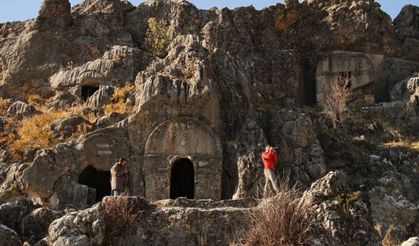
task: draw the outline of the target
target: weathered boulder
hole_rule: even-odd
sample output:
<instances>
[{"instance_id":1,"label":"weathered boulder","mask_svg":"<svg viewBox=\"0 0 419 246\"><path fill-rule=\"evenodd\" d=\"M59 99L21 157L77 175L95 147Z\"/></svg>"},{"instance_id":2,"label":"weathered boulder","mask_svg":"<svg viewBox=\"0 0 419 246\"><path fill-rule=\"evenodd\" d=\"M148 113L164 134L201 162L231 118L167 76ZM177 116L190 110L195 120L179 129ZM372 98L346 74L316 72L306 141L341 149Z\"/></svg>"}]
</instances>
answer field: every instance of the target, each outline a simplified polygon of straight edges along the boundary
<instances>
[{"instance_id":1,"label":"weathered boulder","mask_svg":"<svg viewBox=\"0 0 419 246\"><path fill-rule=\"evenodd\" d=\"M28 164L25 164L13 163L4 170L3 182L1 183L0 190L0 203L3 203L12 198L18 197L23 195L20 189L20 184L21 183L17 182L18 177L22 175L22 172L26 169L27 165Z\"/></svg>"},{"instance_id":2,"label":"weathered boulder","mask_svg":"<svg viewBox=\"0 0 419 246\"><path fill-rule=\"evenodd\" d=\"M274 136L276 137L275 142L277 142L279 146L279 151L280 167L283 166L284 170L292 170L298 177L300 181L307 185L324 175L326 170L324 154L316 134L314 130L312 122L309 116L301 112L299 108L295 109L281 110L274 119L279 121L277 121L279 131L275 129Z\"/></svg>"},{"instance_id":3,"label":"weathered boulder","mask_svg":"<svg viewBox=\"0 0 419 246\"><path fill-rule=\"evenodd\" d=\"M93 94L85 103L84 105L87 107L95 108L99 108L111 102L112 94L113 96L115 88L111 86L104 86Z\"/></svg>"},{"instance_id":4,"label":"weathered boulder","mask_svg":"<svg viewBox=\"0 0 419 246\"><path fill-rule=\"evenodd\" d=\"M378 182L377 186L370 190L369 194L371 210L371 214L373 222L380 235L388 240L397 242L396 238L391 238L394 234L401 239L405 239L409 234L409 228L414 228L417 221L417 216L419 213L419 203L415 202L417 193L412 192L414 189L408 177L400 173L392 172L385 172ZM390 214L394 216L387 216Z\"/></svg>"},{"instance_id":5,"label":"weathered boulder","mask_svg":"<svg viewBox=\"0 0 419 246\"><path fill-rule=\"evenodd\" d=\"M419 7L412 5L405 5L401 11L394 21L394 26L396 33L402 41L402 47L404 56L408 58L408 59L417 60L417 57L419 57L419 31L417 27L419 26Z\"/></svg>"},{"instance_id":6,"label":"weathered boulder","mask_svg":"<svg viewBox=\"0 0 419 246\"><path fill-rule=\"evenodd\" d=\"M73 133L77 131L80 127L85 126L89 127L92 124L82 116L71 116L71 117L64 119L55 121L51 123L51 129L53 132L52 138L57 138L66 138L70 137Z\"/></svg>"},{"instance_id":7,"label":"weathered boulder","mask_svg":"<svg viewBox=\"0 0 419 246\"><path fill-rule=\"evenodd\" d=\"M103 128L114 124L119 122L125 119L127 116L126 114L115 112L113 112L108 115L100 118L94 123L95 127L99 128Z\"/></svg>"},{"instance_id":8,"label":"weathered boulder","mask_svg":"<svg viewBox=\"0 0 419 246\"><path fill-rule=\"evenodd\" d=\"M419 105L419 74L415 74L405 80L401 81L400 83L396 84L391 92L391 99L394 101L402 101L411 103L413 105Z\"/></svg>"},{"instance_id":9,"label":"weathered boulder","mask_svg":"<svg viewBox=\"0 0 419 246\"><path fill-rule=\"evenodd\" d=\"M238 172L238 182L237 189L234 195L233 194L233 199L248 197L256 197L258 198L263 196L264 181L263 167L260 160L260 150L255 150L243 155L239 156L237 160Z\"/></svg>"},{"instance_id":10,"label":"weathered boulder","mask_svg":"<svg viewBox=\"0 0 419 246\"><path fill-rule=\"evenodd\" d=\"M18 198L14 200L4 203L0 205L0 220L2 224L18 232L21 228L20 226L23 218L30 213L39 206L34 205L32 201L26 198Z\"/></svg>"},{"instance_id":11,"label":"weathered boulder","mask_svg":"<svg viewBox=\"0 0 419 246\"><path fill-rule=\"evenodd\" d=\"M7 111L9 115L15 117L19 118L28 117L36 113L36 111L34 107L32 107L32 106L20 101L16 101L18 102L15 102L11 105L10 106Z\"/></svg>"},{"instance_id":12,"label":"weathered boulder","mask_svg":"<svg viewBox=\"0 0 419 246\"><path fill-rule=\"evenodd\" d=\"M73 145L75 143L68 143L66 144L59 144L53 149L42 150L38 151L34 160L23 171L20 176L18 175L20 190L41 200L50 198L54 192L54 187L58 179L59 179L66 174L75 169L75 159Z\"/></svg>"},{"instance_id":13,"label":"weathered boulder","mask_svg":"<svg viewBox=\"0 0 419 246\"><path fill-rule=\"evenodd\" d=\"M256 121L251 119L247 119L239 136L236 147L238 152L237 161L238 181L237 188L232 198L235 199L249 197L254 197L259 198L263 196L263 189L264 181L263 166L260 155L264 148L264 146L267 142L265 135L262 129L258 126Z\"/></svg>"},{"instance_id":14,"label":"weathered boulder","mask_svg":"<svg viewBox=\"0 0 419 246\"><path fill-rule=\"evenodd\" d=\"M70 87L88 85L94 86L115 84L117 83L121 84L129 81L133 81L135 77L135 68L139 66L136 62L137 57L142 53L137 49L125 46L113 46L112 49L105 53L102 57L69 70L64 68L49 78L52 87L59 90L65 90Z\"/></svg>"},{"instance_id":15,"label":"weathered boulder","mask_svg":"<svg viewBox=\"0 0 419 246\"><path fill-rule=\"evenodd\" d=\"M312 204L311 213L314 213L312 225L309 229L309 235L308 244L313 245L379 245L379 237L368 219L369 213L367 203L361 193L352 191L349 177L345 172L339 171L331 171L322 178L313 183L309 190L305 191L303 195L303 200Z\"/></svg>"},{"instance_id":16,"label":"weathered boulder","mask_svg":"<svg viewBox=\"0 0 419 246\"><path fill-rule=\"evenodd\" d=\"M22 242L20 238L15 231L2 224L0 224L0 244L6 246L18 246L22 245Z\"/></svg>"},{"instance_id":17,"label":"weathered boulder","mask_svg":"<svg viewBox=\"0 0 419 246\"><path fill-rule=\"evenodd\" d=\"M63 216L64 212L56 211L46 208L39 208L34 210L29 214L22 218L20 229L19 227L19 233L22 238L24 238L31 243L35 243L39 241L47 235L49 226L53 221Z\"/></svg>"},{"instance_id":18,"label":"weathered boulder","mask_svg":"<svg viewBox=\"0 0 419 246\"><path fill-rule=\"evenodd\" d=\"M419 31L417 27L419 26L419 7L410 4L405 6L404 6L399 14L395 19L394 22L393 22L398 35L403 39L410 38L419 39Z\"/></svg>"},{"instance_id":19,"label":"weathered boulder","mask_svg":"<svg viewBox=\"0 0 419 246\"><path fill-rule=\"evenodd\" d=\"M94 244L100 244L106 242L116 245L136 244L145 245L151 244L164 245L195 245L201 243L207 245L228 245L234 241L233 235L244 236L246 227L245 223L249 217L250 208L241 207L240 201L232 202L223 205L217 202L215 206L211 201L196 201L197 207L184 206L180 204L151 204L139 197L107 197L100 203L89 209L68 214L52 223L49 229L48 242L53 245L60 243L66 244L80 242Z\"/></svg>"},{"instance_id":20,"label":"weathered boulder","mask_svg":"<svg viewBox=\"0 0 419 246\"><path fill-rule=\"evenodd\" d=\"M328 173L324 176L324 177L316 181L311 185L309 193L316 193L320 194L325 197L332 197L348 191L348 182L349 182L347 174L341 171L332 171Z\"/></svg>"},{"instance_id":21,"label":"weathered boulder","mask_svg":"<svg viewBox=\"0 0 419 246\"><path fill-rule=\"evenodd\" d=\"M52 221L62 216L64 214L58 211L54 211L47 208L40 208L39 205L35 205L31 200L22 197L2 204L0 207L0 220L3 225L13 230L18 234L20 238L32 244L34 244L46 236L48 228Z\"/></svg>"},{"instance_id":22,"label":"weathered boulder","mask_svg":"<svg viewBox=\"0 0 419 246\"><path fill-rule=\"evenodd\" d=\"M70 106L75 103L80 102L80 99L78 98L70 92L66 91L62 91L64 92L57 92L57 94L53 97L48 100L47 105L50 108L57 109L61 109Z\"/></svg>"},{"instance_id":23,"label":"weathered boulder","mask_svg":"<svg viewBox=\"0 0 419 246\"><path fill-rule=\"evenodd\" d=\"M419 237L412 237L410 238L406 241L401 244L401 246L419 246Z\"/></svg>"}]
</instances>

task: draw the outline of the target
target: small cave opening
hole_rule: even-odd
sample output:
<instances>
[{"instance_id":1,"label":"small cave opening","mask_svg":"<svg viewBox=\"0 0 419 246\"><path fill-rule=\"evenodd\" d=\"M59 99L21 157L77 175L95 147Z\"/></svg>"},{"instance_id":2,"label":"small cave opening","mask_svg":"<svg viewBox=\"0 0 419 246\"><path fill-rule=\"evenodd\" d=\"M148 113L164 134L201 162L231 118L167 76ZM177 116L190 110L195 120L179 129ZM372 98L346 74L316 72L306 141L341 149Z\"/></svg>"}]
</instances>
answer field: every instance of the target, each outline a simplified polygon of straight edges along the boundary
<instances>
[{"instance_id":1,"label":"small cave opening","mask_svg":"<svg viewBox=\"0 0 419 246\"><path fill-rule=\"evenodd\" d=\"M195 188L194 167L192 161L186 158L181 158L183 159L176 160L172 167L171 171L170 188L170 199L175 199L179 197L185 197L189 199L194 199Z\"/></svg>"},{"instance_id":2,"label":"small cave opening","mask_svg":"<svg viewBox=\"0 0 419 246\"><path fill-rule=\"evenodd\" d=\"M303 97L303 103L306 105L314 105L317 103L317 99L316 76L316 70L317 68L314 61L312 61L307 60L304 64L303 76L304 76Z\"/></svg>"},{"instance_id":3,"label":"small cave opening","mask_svg":"<svg viewBox=\"0 0 419 246\"><path fill-rule=\"evenodd\" d=\"M81 87L81 95L84 102L86 102L95 92L99 90L99 87L97 86L86 85Z\"/></svg>"},{"instance_id":4,"label":"small cave opening","mask_svg":"<svg viewBox=\"0 0 419 246\"><path fill-rule=\"evenodd\" d=\"M95 167L89 166L83 170L78 179L78 183L81 184L85 185L96 190L96 202L101 201L103 197L108 196L110 195L111 191L111 185L110 181L111 175L109 171L99 171L94 168Z\"/></svg>"}]
</instances>

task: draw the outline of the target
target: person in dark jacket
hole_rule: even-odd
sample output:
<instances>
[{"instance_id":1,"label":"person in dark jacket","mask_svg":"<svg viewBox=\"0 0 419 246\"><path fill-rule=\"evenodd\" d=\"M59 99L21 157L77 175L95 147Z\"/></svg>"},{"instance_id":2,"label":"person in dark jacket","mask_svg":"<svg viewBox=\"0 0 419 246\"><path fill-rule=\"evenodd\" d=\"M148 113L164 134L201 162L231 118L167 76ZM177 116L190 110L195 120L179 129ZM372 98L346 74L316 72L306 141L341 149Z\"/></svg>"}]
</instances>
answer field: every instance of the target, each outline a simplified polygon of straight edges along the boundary
<instances>
[{"instance_id":1,"label":"person in dark jacket","mask_svg":"<svg viewBox=\"0 0 419 246\"><path fill-rule=\"evenodd\" d=\"M114 196L120 196L126 187L125 187L128 180L127 164L127 160L124 158L118 158L116 163L112 166L111 171L111 195Z\"/></svg>"},{"instance_id":2,"label":"person in dark jacket","mask_svg":"<svg viewBox=\"0 0 419 246\"><path fill-rule=\"evenodd\" d=\"M278 158L277 154L275 150L272 146L268 145L266 145L265 150L261 155L264 166L265 181L264 192L264 196L266 197L268 185L270 181L274 189L278 194L279 190L278 186L276 182L276 176L275 171Z\"/></svg>"}]
</instances>

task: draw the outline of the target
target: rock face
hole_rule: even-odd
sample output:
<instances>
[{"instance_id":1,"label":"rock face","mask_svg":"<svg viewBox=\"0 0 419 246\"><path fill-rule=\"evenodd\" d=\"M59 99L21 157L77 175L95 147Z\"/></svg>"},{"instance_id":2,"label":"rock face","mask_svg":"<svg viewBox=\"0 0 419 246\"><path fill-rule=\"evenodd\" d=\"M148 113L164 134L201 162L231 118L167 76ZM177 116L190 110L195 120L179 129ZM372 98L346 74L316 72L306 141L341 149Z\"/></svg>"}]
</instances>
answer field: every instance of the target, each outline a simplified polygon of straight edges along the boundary
<instances>
[{"instance_id":1,"label":"rock face","mask_svg":"<svg viewBox=\"0 0 419 246\"><path fill-rule=\"evenodd\" d=\"M410 193L413 188L409 178L400 173L394 172L386 172L379 180L379 182L376 187L369 191L369 195L371 204L371 212L372 218L380 234L380 235L392 237L392 235L396 235L401 238L405 238L410 233L409 228L416 227L418 210L417 195ZM395 216L388 216L388 214L392 214Z\"/></svg>"},{"instance_id":2,"label":"rock face","mask_svg":"<svg viewBox=\"0 0 419 246\"><path fill-rule=\"evenodd\" d=\"M0 218L2 230L2 235L0 240L3 240L3 236L9 236L9 243L16 241L20 243L16 245L21 245L20 239L22 239L32 244L36 243L46 236L48 228L52 221L62 216L63 212L56 211L46 208L40 208L39 205L35 205L32 201L24 198L20 198L16 200L4 203L0 206ZM2 243L2 245L14 245L16 244L7 244Z\"/></svg>"},{"instance_id":3,"label":"rock face","mask_svg":"<svg viewBox=\"0 0 419 246\"><path fill-rule=\"evenodd\" d=\"M99 128L103 128L117 123L125 119L127 116L124 114L116 112L112 112L110 115L99 118L95 123L95 126Z\"/></svg>"},{"instance_id":4,"label":"rock face","mask_svg":"<svg viewBox=\"0 0 419 246\"><path fill-rule=\"evenodd\" d=\"M402 45L404 53L408 58L413 59L418 58L419 54L416 48L419 43L419 32L418 28L419 18L419 7L412 5L406 5L401 11L400 13L394 21L395 28L398 35L403 41L403 45Z\"/></svg>"},{"instance_id":5,"label":"rock face","mask_svg":"<svg viewBox=\"0 0 419 246\"><path fill-rule=\"evenodd\" d=\"M210 201L195 202L188 205L182 205L182 201L178 201L174 204L151 204L141 198L129 197L112 198L108 197L101 203L88 210L71 213L53 222L50 226L48 240L51 245L83 245L90 244L94 245L106 243L118 245L136 244L145 245L153 244L166 245L194 245L198 244L213 245L227 245L234 240L233 235L236 230L242 228L250 210L246 201L214 204ZM127 221L132 222L128 227ZM244 233L244 229L240 233Z\"/></svg>"},{"instance_id":6,"label":"rock face","mask_svg":"<svg viewBox=\"0 0 419 246\"><path fill-rule=\"evenodd\" d=\"M419 74L415 74L409 78L400 82L400 83L396 84L391 93L391 97L393 101L403 101L411 103L413 105L418 105L419 103Z\"/></svg>"},{"instance_id":7,"label":"rock face","mask_svg":"<svg viewBox=\"0 0 419 246\"><path fill-rule=\"evenodd\" d=\"M341 1L333 1L309 0L308 4L327 12L324 21L328 28L333 41L331 42L334 47L343 51L342 47L357 49L363 49L366 53L397 54L400 50L394 30L391 24L391 17L380 10L380 5L374 1L366 0L358 1L354 2L345 0ZM376 51L380 48L380 52ZM380 33L385 34L380 36Z\"/></svg>"},{"instance_id":8,"label":"rock face","mask_svg":"<svg viewBox=\"0 0 419 246\"><path fill-rule=\"evenodd\" d=\"M87 100L85 106L97 108L108 102L113 92L108 87L89 93L100 86L121 85L127 81L136 81L135 114L125 120L114 120L115 125L91 133L72 143L62 144L51 150L39 150L31 162L23 166L19 176L10 172L1 188L15 194L25 193L37 198L55 208L91 203L92 192L108 183L105 177L96 185L80 183L80 174L91 169L106 176L116 156L123 156L130 160L130 194L144 196L152 200L188 195L182 194L172 195L178 184L193 191L190 197L215 199L248 196L254 196L263 180L262 166L258 156L266 142L279 147L280 162L277 173L293 173L306 188L314 181L325 174L326 166L323 149L312 126L312 121L301 109L300 105L309 98L320 98L322 86L331 76L345 68L344 72L351 75L354 89L362 88L382 99L389 97L390 87L419 66L419 62L403 60L395 33L388 16L380 10L378 4L368 0L355 3L348 1L331 2L309 1L300 4L292 0L257 12L254 8L198 10L188 2L150 1L135 8L126 2L116 1L86 1L72 9L68 16L68 1L46 1L35 24L28 22L25 28L15 24L5 35L0 55L21 62L2 64L3 91L12 90L23 83L35 90L47 93L54 91L57 97L50 100L53 107L69 104L75 101ZM169 15L172 20L166 28L177 35L168 36L170 43L164 50L167 55L161 58L153 57L153 51L143 45L147 36L147 23L150 18L162 18ZM55 123L57 136L70 134L74 118ZM61 28L38 26L40 22L56 23ZM182 172L190 173L185 177L176 177L179 165ZM54 47L46 49L40 46L44 43L54 43ZM171 181L178 180L189 180L189 185ZM42 55L34 54L36 50L46 50ZM48 166L48 178L42 177ZM22 34L20 38L13 36L17 31ZM334 67L327 64L342 64ZM12 47L12 41L19 45Z\"/></svg>"},{"instance_id":9,"label":"rock face","mask_svg":"<svg viewBox=\"0 0 419 246\"><path fill-rule=\"evenodd\" d=\"M419 21L419 7L417 6L411 5L407 5L405 6L404 6L399 14L394 21L394 25L395 25L399 34L400 35L405 38L414 38L419 39L419 32L417 28Z\"/></svg>"},{"instance_id":10,"label":"rock face","mask_svg":"<svg viewBox=\"0 0 419 246\"><path fill-rule=\"evenodd\" d=\"M65 28L70 24L72 20L71 13L71 3L67 0L45 0L42 5L37 20L39 22L46 22L50 26L56 26L61 28Z\"/></svg>"},{"instance_id":11,"label":"rock face","mask_svg":"<svg viewBox=\"0 0 419 246\"><path fill-rule=\"evenodd\" d=\"M0 225L0 241L1 245L10 246L15 246L22 245L22 242L16 232L9 228L1 224Z\"/></svg>"},{"instance_id":12,"label":"rock face","mask_svg":"<svg viewBox=\"0 0 419 246\"><path fill-rule=\"evenodd\" d=\"M97 108L99 108L106 104L110 103L111 102L111 98L114 92L114 88L109 86L105 86L97 91L89 98L88 99L85 104L86 107Z\"/></svg>"},{"instance_id":13,"label":"rock face","mask_svg":"<svg viewBox=\"0 0 419 246\"><path fill-rule=\"evenodd\" d=\"M61 70L50 78L51 87L62 90L80 85L80 86L87 85L95 86L111 84L123 83L127 81L131 81L135 78L134 69L138 69L139 64L137 64L139 57L141 54L139 50L124 46L114 46L110 51L105 53L101 58L88 62L82 66L76 67L70 70L66 69ZM115 81L117 77L118 81Z\"/></svg>"},{"instance_id":14,"label":"rock face","mask_svg":"<svg viewBox=\"0 0 419 246\"><path fill-rule=\"evenodd\" d=\"M166 200L150 203L140 197L106 197L102 202L89 209L77 212L70 213L52 223L49 229L48 242L52 245L60 244L67 245L74 243L125 245L134 243L142 245L154 244L175 245L195 245L199 244L212 245L227 245L240 242L235 240L246 240L246 233L251 225L249 223L252 214L263 208L269 200L258 206L258 200L249 199L229 200L216 202L209 200L188 200L181 198L174 200ZM303 200L312 204L311 210L315 215L308 234L308 244L313 245L379 245L379 238L367 216L368 210L363 197L359 196L350 201L344 200L339 200L342 194L350 194L350 183L347 175L342 172L331 172L313 184L311 188L304 193Z\"/></svg>"},{"instance_id":15,"label":"rock face","mask_svg":"<svg viewBox=\"0 0 419 246\"><path fill-rule=\"evenodd\" d=\"M51 127L52 132L53 130L53 138L58 138L62 137L65 138L71 136L76 130L77 132L77 128L84 126L83 125L87 126L91 125L91 123L81 116L73 116L65 119L52 122Z\"/></svg>"},{"instance_id":16,"label":"rock face","mask_svg":"<svg viewBox=\"0 0 419 246\"><path fill-rule=\"evenodd\" d=\"M71 9L67 0L45 0L36 19L23 22L0 24L0 96L15 102L9 109L9 114L25 117L35 113L32 107L19 101L33 93L48 99L48 108L55 109L83 103L85 112L102 112L105 104L114 103L113 95L118 96L118 87L130 81L136 85L124 103L133 106L134 113L115 114L97 120L93 127L100 128L72 141L51 148L28 151L25 158L13 164L2 150L0 193L0 203L23 194L52 209L86 208L100 201L94 208L69 214L53 223L49 230L49 243L58 245L101 244L110 234L104 215L107 202L132 204L142 216L153 214L150 221L143 220L138 229L119 236L121 244L133 242L190 245L228 243L234 226L239 224L244 212L250 210L248 206L230 205L223 211L199 205L184 208L189 204L161 205L156 200L181 197L216 200L259 196L264 180L260 154L266 143L278 147L279 159L277 173L280 178L288 175L301 187L310 190L305 196L316 205L312 208L318 215L312 230L321 232L322 238L310 241L315 245L377 244L384 238L409 237L418 233L417 211L418 197L411 192L417 185L417 157L392 149L382 157L380 150L363 143L349 144L359 137L337 131L327 134L316 130L322 123L320 113L304 106L321 101L332 77L347 75L356 101L365 97L375 98L375 102L394 101L363 107L362 117L388 119L407 129L407 135L416 136L419 130L417 75L398 83L419 71L417 7L407 5L392 25L390 18L373 0L287 1L258 11L252 7L200 10L186 1L151 0L134 7L126 1L112 0L87 0ZM146 198L101 199L110 194L109 171L116 157L125 157L128 161L128 194ZM78 115L54 122L51 129L56 140L71 135L75 128L89 123ZM38 216L45 217L48 222L57 216L53 211L40 209L28 214L24 222L28 233L42 233L48 223L39 222ZM344 171L331 172L321 179L337 163ZM367 150L375 151L378 157L371 158ZM361 126L360 132L375 131ZM208 221L207 225L198 222L202 218ZM41 224L39 231L34 227L35 222ZM343 232L353 235L348 241ZM397 218L388 217L389 213L398 214ZM14 225L6 225L20 234ZM412 105L406 109L407 99Z\"/></svg>"}]
</instances>

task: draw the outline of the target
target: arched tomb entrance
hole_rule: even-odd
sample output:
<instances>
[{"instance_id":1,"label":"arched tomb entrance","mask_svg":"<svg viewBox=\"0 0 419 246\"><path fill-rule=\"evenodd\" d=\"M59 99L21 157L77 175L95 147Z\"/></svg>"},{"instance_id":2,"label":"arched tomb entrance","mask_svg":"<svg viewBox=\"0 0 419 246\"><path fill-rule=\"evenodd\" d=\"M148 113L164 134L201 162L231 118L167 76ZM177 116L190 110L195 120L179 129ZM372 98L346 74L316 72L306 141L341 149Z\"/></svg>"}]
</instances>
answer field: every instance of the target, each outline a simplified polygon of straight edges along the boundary
<instances>
[{"instance_id":1,"label":"arched tomb entrance","mask_svg":"<svg viewBox=\"0 0 419 246\"><path fill-rule=\"evenodd\" d=\"M181 197L200 199L212 199L219 200L221 196L222 154L222 149L218 137L202 124L191 118L177 118L165 122L156 127L149 136L146 144L143 159L143 170L146 198L150 200L156 200Z\"/></svg>"}]
</instances>

